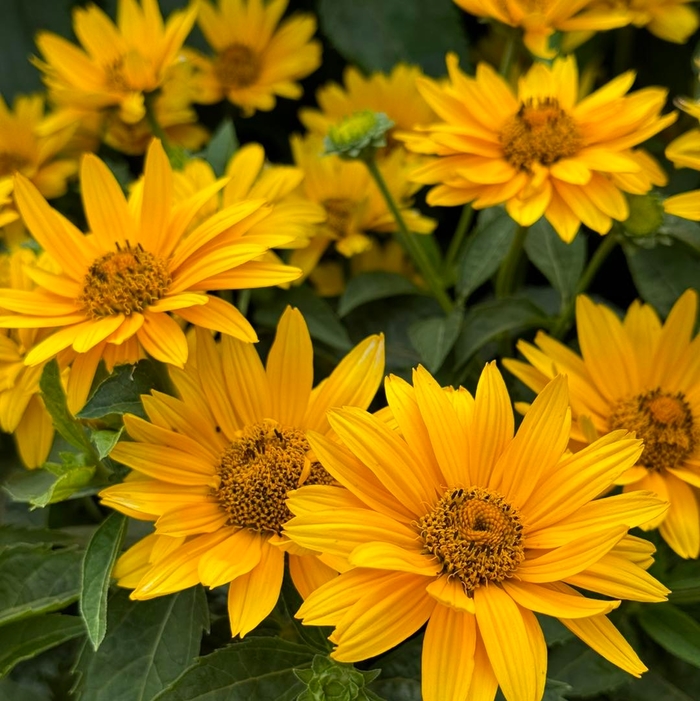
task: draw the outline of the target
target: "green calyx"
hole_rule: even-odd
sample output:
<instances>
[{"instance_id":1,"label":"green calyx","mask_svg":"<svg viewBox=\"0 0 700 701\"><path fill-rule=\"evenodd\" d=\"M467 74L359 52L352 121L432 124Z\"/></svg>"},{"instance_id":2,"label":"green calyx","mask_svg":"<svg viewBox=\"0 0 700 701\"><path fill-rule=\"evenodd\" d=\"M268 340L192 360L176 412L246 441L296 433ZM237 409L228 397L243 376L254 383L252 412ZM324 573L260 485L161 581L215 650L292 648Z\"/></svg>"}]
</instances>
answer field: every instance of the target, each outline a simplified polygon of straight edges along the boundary
<instances>
[{"instance_id":1,"label":"green calyx","mask_svg":"<svg viewBox=\"0 0 700 701\"><path fill-rule=\"evenodd\" d=\"M376 149L386 146L386 132L395 124L383 113L376 113L369 110L364 110L353 113L337 124L330 127L328 134L324 139L325 153L338 155L348 159L366 159L372 157Z\"/></svg>"},{"instance_id":2,"label":"green calyx","mask_svg":"<svg viewBox=\"0 0 700 701\"><path fill-rule=\"evenodd\" d=\"M379 698L365 686L376 678L381 670L373 670L365 672L356 669L350 664L339 663L322 655L315 655L310 669L294 670L294 674L308 687L297 696L297 701L374 701Z\"/></svg>"}]
</instances>

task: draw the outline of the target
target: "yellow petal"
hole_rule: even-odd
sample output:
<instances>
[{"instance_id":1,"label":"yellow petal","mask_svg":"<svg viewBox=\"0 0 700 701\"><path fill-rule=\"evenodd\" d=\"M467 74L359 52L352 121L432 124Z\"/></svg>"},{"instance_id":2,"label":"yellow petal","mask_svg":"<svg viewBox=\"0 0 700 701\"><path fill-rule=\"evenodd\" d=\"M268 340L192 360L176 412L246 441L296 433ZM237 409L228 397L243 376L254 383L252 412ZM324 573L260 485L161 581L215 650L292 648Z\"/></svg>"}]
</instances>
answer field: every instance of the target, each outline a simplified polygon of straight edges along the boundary
<instances>
[{"instance_id":1,"label":"yellow petal","mask_svg":"<svg viewBox=\"0 0 700 701\"><path fill-rule=\"evenodd\" d=\"M200 580L204 585L213 588L222 585L250 572L261 561L264 537L246 528L235 530L224 540L204 553L199 561L198 572Z\"/></svg>"},{"instance_id":2,"label":"yellow petal","mask_svg":"<svg viewBox=\"0 0 700 701\"><path fill-rule=\"evenodd\" d=\"M475 610L474 600L467 595L461 582L457 577L439 576L426 587L426 591L438 601L442 606L456 609L459 611L474 614Z\"/></svg>"},{"instance_id":3,"label":"yellow petal","mask_svg":"<svg viewBox=\"0 0 700 701\"><path fill-rule=\"evenodd\" d=\"M502 582L503 588L521 607L553 617L580 618L598 614L606 614L619 606L620 601L606 601L586 598L573 589L560 583L536 584L509 579Z\"/></svg>"}]
</instances>

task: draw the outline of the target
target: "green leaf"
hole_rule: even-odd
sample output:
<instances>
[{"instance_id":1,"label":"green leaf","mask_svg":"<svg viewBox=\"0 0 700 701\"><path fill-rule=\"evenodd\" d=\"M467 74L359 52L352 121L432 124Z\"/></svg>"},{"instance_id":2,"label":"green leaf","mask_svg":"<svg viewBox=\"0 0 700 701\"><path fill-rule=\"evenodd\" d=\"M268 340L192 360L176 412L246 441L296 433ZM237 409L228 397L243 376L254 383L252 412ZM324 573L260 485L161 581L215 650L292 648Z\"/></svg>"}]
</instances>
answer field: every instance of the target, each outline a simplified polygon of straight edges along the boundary
<instances>
[{"instance_id":1,"label":"green leaf","mask_svg":"<svg viewBox=\"0 0 700 701\"><path fill-rule=\"evenodd\" d=\"M688 604L700 602L700 579L698 576L698 565L696 561L684 561L677 564L670 573L666 574L663 578L663 583L672 591L669 595L669 599L672 603L679 604Z\"/></svg>"},{"instance_id":2,"label":"green leaf","mask_svg":"<svg viewBox=\"0 0 700 701\"><path fill-rule=\"evenodd\" d=\"M234 125L231 119L227 118L221 122L212 137L202 155L207 162L211 165L217 177L221 177L224 175L228 162L233 155L239 148L239 144Z\"/></svg>"},{"instance_id":3,"label":"green leaf","mask_svg":"<svg viewBox=\"0 0 700 701\"><path fill-rule=\"evenodd\" d=\"M61 531L47 528L27 528L4 524L0 526L0 549L11 548L23 545L37 544L58 545L67 545L75 543L75 537Z\"/></svg>"},{"instance_id":4,"label":"green leaf","mask_svg":"<svg viewBox=\"0 0 700 701\"><path fill-rule=\"evenodd\" d=\"M149 701L188 667L199 652L202 631L208 627L208 609L203 589L197 586L178 593L145 601L130 602L128 591L118 590L110 597L107 615L107 634L96 652L86 642L74 669L79 676L76 686L77 698L83 701Z\"/></svg>"},{"instance_id":5,"label":"green leaf","mask_svg":"<svg viewBox=\"0 0 700 701\"><path fill-rule=\"evenodd\" d=\"M456 51L462 59L462 68L468 70L468 48L466 38L461 28L461 14L450 0L381 0L320 0L318 9L322 30L346 60L358 64L368 71L389 71L399 62L421 65L428 74L439 76L445 74L444 56L449 51Z\"/></svg>"},{"instance_id":6,"label":"green leaf","mask_svg":"<svg viewBox=\"0 0 700 701\"><path fill-rule=\"evenodd\" d=\"M671 215L665 214L663 224L659 230L659 234L670 236L683 242L697 252L695 253L700 253L700 224L696 222Z\"/></svg>"},{"instance_id":7,"label":"green leaf","mask_svg":"<svg viewBox=\"0 0 700 701\"><path fill-rule=\"evenodd\" d=\"M524 246L527 256L560 294L562 307L568 303L575 293L576 287L584 268L586 260L586 239L581 235L577 236L571 243L564 242L545 218L541 219L529 228Z\"/></svg>"},{"instance_id":8,"label":"green leaf","mask_svg":"<svg viewBox=\"0 0 700 701\"><path fill-rule=\"evenodd\" d=\"M541 701L567 701L565 694L566 694L573 689L569 684L553 679L547 678L544 693Z\"/></svg>"},{"instance_id":9,"label":"green leaf","mask_svg":"<svg viewBox=\"0 0 700 701\"><path fill-rule=\"evenodd\" d=\"M372 683L370 688L381 696L392 701L421 701L421 653L423 641L422 635L408 640L379 658L374 664L382 670L379 678Z\"/></svg>"},{"instance_id":10,"label":"green leaf","mask_svg":"<svg viewBox=\"0 0 700 701\"><path fill-rule=\"evenodd\" d=\"M74 638L84 635L85 631L82 620L78 617L58 614L49 614L41 616L36 616L5 625L0 627L0 676L8 673L17 663L34 657L42 652Z\"/></svg>"},{"instance_id":11,"label":"green leaf","mask_svg":"<svg viewBox=\"0 0 700 701\"><path fill-rule=\"evenodd\" d=\"M46 547L25 545L0 551L0 625L38 614L58 610L77 600L80 592L80 563L82 555L79 551L68 549L52 551Z\"/></svg>"},{"instance_id":12,"label":"green leaf","mask_svg":"<svg viewBox=\"0 0 700 701\"><path fill-rule=\"evenodd\" d=\"M456 288L458 300L462 303L482 284L494 274L509 250L517 227L516 223L503 208L494 207L483 210L479 215L478 225L470 236L458 263L458 271Z\"/></svg>"},{"instance_id":13,"label":"green leaf","mask_svg":"<svg viewBox=\"0 0 700 701\"><path fill-rule=\"evenodd\" d=\"M642 608L638 618L639 622L646 633L663 648L676 657L696 667L700 667L700 624L687 614L671 603L663 603Z\"/></svg>"},{"instance_id":14,"label":"green leaf","mask_svg":"<svg viewBox=\"0 0 700 701\"><path fill-rule=\"evenodd\" d=\"M153 701L231 701L293 701L304 687L292 670L309 666L316 652L305 646L272 637L253 637L241 641L201 658L164 691L159 694Z\"/></svg>"},{"instance_id":15,"label":"green leaf","mask_svg":"<svg viewBox=\"0 0 700 701\"><path fill-rule=\"evenodd\" d=\"M610 697L612 701L695 701L690 696L652 669L651 669L638 679L632 679L629 684L613 692Z\"/></svg>"},{"instance_id":16,"label":"green leaf","mask_svg":"<svg viewBox=\"0 0 700 701\"><path fill-rule=\"evenodd\" d=\"M537 327L543 327L547 325L547 319L539 308L526 299L506 298L508 299L492 300L471 307L464 319L461 332L455 346L456 360L456 366L460 367L467 363L476 352L487 342L503 333L523 329Z\"/></svg>"},{"instance_id":17,"label":"green leaf","mask_svg":"<svg viewBox=\"0 0 700 701\"><path fill-rule=\"evenodd\" d=\"M91 438L101 460L102 459L106 458L119 440L123 432L123 427L120 427L119 430L99 430L91 432Z\"/></svg>"},{"instance_id":18,"label":"green leaf","mask_svg":"<svg viewBox=\"0 0 700 701\"><path fill-rule=\"evenodd\" d=\"M342 296L339 301L338 308L338 315L342 318L355 308L372 301L402 295L414 295L423 293L415 285L404 276L394 273L377 271L362 273L350 279Z\"/></svg>"},{"instance_id":19,"label":"green leaf","mask_svg":"<svg viewBox=\"0 0 700 701\"><path fill-rule=\"evenodd\" d=\"M7 677L0 679L0 701L55 701L55 697L50 688L45 682L33 681L26 679L19 681Z\"/></svg>"},{"instance_id":20,"label":"green leaf","mask_svg":"<svg viewBox=\"0 0 700 701\"><path fill-rule=\"evenodd\" d=\"M122 545L127 525L127 518L121 514L114 512L103 522L95 532L85 552L82 567L82 587L80 601L80 610L86 626L89 639L96 651L99 647L106 634L107 614L107 598L112 570Z\"/></svg>"},{"instance_id":21,"label":"green leaf","mask_svg":"<svg viewBox=\"0 0 700 701\"><path fill-rule=\"evenodd\" d=\"M433 373L437 372L455 343L459 334L463 317L462 309L455 309L447 316L434 317L416 322L409 329L409 335L411 342L429 371Z\"/></svg>"}]
</instances>

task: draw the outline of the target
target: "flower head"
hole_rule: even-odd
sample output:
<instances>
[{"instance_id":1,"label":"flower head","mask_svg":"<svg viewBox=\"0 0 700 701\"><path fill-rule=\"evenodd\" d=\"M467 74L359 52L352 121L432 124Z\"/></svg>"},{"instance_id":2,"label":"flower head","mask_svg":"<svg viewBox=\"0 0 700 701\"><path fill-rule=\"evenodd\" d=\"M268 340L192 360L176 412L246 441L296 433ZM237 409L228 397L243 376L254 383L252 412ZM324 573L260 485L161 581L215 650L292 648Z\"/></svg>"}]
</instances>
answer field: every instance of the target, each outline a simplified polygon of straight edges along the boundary
<instances>
[{"instance_id":1,"label":"flower head","mask_svg":"<svg viewBox=\"0 0 700 701\"><path fill-rule=\"evenodd\" d=\"M124 423L134 442L119 443L110 456L135 470L125 483L107 488L101 494L104 503L137 518L154 521L156 532L123 555L115 572L121 584L135 588L131 598L146 599L184 589L197 582L213 587L229 583L229 613L233 635L245 635L262 621L278 600L284 566L284 550L289 550L290 573L302 596L336 573L310 551L293 547L281 531L290 514L285 502L287 492L303 484L326 484L334 481L309 452L306 429L329 432L326 411L336 405L368 406L382 378L384 363L383 337L370 336L353 349L322 384L313 389L313 352L306 324L298 311L290 308L283 315L265 367L253 346L224 335L218 345L207 331L197 330L194 353L183 370L171 369L171 376L181 398L154 393L143 400L150 422L128 415Z\"/></svg>"},{"instance_id":2,"label":"flower head","mask_svg":"<svg viewBox=\"0 0 700 701\"><path fill-rule=\"evenodd\" d=\"M557 376L538 397L515 435L510 397L494 363L482 372L475 398L464 389L441 388L423 367L414 372L413 385L391 375L384 384L395 430L379 417L355 408L332 409L328 418L340 444L310 431L309 440L317 459L345 489L332 486L304 486L290 495L289 506L294 516L284 530L299 545L344 559L351 568L310 594L297 614L305 624L333 626L334 658L346 663L373 657L397 645L427 622L422 654L422 690L425 701L493 697L499 684L508 701L540 700L546 673L546 644L534 612L553 616L605 657L636 676L646 669L606 616L623 599L662 600L667 590L645 572L653 546L627 534L628 528L663 512L667 505L646 492L592 501L639 457L642 443L623 431L614 432L573 456L567 452L570 427L566 378ZM614 600L588 599L573 587L605 594Z\"/></svg>"},{"instance_id":3,"label":"flower head","mask_svg":"<svg viewBox=\"0 0 700 701\"><path fill-rule=\"evenodd\" d=\"M476 209L504 203L511 217L525 227L545 216L565 241L573 239L582 223L601 234L608 233L613 220L625 220L629 213L623 191L644 194L659 177L657 164L646 154L632 149L673 122L676 114L659 115L666 98L666 89L646 88L626 96L635 76L629 71L583 99L577 99L578 73L574 58L557 59L551 68L538 62L519 81L517 95L487 63L478 65L475 79L460 72L455 54L446 59L452 83L441 86L425 79L418 84L426 99L444 121L410 134L399 135L411 149L441 157L415 170L412 177L420 183L437 184L427 195L430 205L454 205L471 202Z\"/></svg>"},{"instance_id":4,"label":"flower head","mask_svg":"<svg viewBox=\"0 0 700 701\"><path fill-rule=\"evenodd\" d=\"M504 360L507 368L536 392L541 391L556 372L568 372L571 388L570 399L573 416L572 439L579 448L611 430L626 429L644 440L644 449L636 464L615 479L625 492L641 489L652 491L670 502L669 510L644 524L647 529L659 527L661 535L681 557L697 557L700 553L700 423L699 376L696 369L700 337L692 338L697 312L697 293L689 290L677 301L663 326L651 306L633 302L622 322L610 309L582 296L577 299L577 323L581 357L542 331L535 337L535 346L521 340L517 346L528 362Z\"/></svg>"}]
</instances>

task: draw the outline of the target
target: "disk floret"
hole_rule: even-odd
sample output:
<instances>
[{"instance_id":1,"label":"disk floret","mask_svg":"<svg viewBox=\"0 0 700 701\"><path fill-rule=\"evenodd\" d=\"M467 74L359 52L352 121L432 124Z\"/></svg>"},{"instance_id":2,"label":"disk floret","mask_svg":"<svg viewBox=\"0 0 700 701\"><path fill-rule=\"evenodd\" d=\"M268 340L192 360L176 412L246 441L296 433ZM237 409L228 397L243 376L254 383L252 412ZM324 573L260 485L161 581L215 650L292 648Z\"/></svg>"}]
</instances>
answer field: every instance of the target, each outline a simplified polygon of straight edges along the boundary
<instances>
[{"instance_id":1,"label":"disk floret","mask_svg":"<svg viewBox=\"0 0 700 701\"><path fill-rule=\"evenodd\" d=\"M247 46L241 43L234 43L224 48L213 65L217 78L226 89L239 89L248 87L256 82L260 74L260 62L256 54Z\"/></svg>"}]
</instances>

